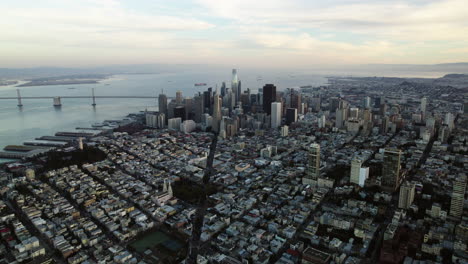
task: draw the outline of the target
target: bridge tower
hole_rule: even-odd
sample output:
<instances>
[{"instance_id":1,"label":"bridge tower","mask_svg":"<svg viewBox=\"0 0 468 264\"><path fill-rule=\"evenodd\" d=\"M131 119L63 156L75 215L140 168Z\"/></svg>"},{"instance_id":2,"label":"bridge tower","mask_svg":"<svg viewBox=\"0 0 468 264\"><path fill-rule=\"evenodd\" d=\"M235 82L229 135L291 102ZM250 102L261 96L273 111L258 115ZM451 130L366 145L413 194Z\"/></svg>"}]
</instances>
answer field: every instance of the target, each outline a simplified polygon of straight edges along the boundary
<instances>
[{"instance_id":1,"label":"bridge tower","mask_svg":"<svg viewBox=\"0 0 468 264\"><path fill-rule=\"evenodd\" d=\"M95 95L95 91L93 87L92 89L92 97L93 101L92 106L96 106Z\"/></svg>"},{"instance_id":2,"label":"bridge tower","mask_svg":"<svg viewBox=\"0 0 468 264\"><path fill-rule=\"evenodd\" d=\"M56 107L60 107L62 106L61 102L61 98L59 97L54 97L53 100L53 106Z\"/></svg>"},{"instance_id":3,"label":"bridge tower","mask_svg":"<svg viewBox=\"0 0 468 264\"><path fill-rule=\"evenodd\" d=\"M21 107L23 106L21 98L20 91L21 90L17 89L17 93L18 105L16 106Z\"/></svg>"}]
</instances>

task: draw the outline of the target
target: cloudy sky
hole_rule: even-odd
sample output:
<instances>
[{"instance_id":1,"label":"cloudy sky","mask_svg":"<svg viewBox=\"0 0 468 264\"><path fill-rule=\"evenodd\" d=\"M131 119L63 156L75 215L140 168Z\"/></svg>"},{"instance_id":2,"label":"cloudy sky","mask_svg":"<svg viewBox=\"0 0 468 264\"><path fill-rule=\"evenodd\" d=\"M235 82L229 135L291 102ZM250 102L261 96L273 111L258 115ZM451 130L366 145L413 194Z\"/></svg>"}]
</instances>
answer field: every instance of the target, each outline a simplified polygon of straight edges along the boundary
<instances>
[{"instance_id":1,"label":"cloudy sky","mask_svg":"<svg viewBox=\"0 0 468 264\"><path fill-rule=\"evenodd\" d=\"M284 67L297 66L381 63L427 64L468 61L468 9L466 0L412 0L408 1L378 0L330 0L324 1L310 0L66 0L1 0L0 5L0 67L59 66L92 66L97 65L153 63L214 64L231 65L236 67L249 66L270 67L274 65Z\"/></svg>"}]
</instances>

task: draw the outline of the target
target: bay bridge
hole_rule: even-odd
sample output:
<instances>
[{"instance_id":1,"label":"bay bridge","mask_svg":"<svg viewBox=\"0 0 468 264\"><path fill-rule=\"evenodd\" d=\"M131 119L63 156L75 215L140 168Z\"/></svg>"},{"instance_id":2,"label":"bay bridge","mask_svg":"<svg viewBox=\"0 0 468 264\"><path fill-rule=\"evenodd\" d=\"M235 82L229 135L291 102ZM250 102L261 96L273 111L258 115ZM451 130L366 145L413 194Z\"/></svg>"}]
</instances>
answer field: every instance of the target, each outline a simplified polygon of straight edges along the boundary
<instances>
[{"instance_id":1,"label":"bay bridge","mask_svg":"<svg viewBox=\"0 0 468 264\"><path fill-rule=\"evenodd\" d=\"M92 106L96 106L96 99L110 98L121 99L157 99L157 96L144 96L138 95L140 96L128 95L95 95L93 87L91 95L82 95L60 96L26 96L22 97L19 89L17 89L17 96L4 97L0 97L0 100L18 100L18 107L23 107L23 100L36 99L52 99L53 105L57 107L62 105L61 99L81 99L85 98L92 99Z\"/></svg>"}]
</instances>

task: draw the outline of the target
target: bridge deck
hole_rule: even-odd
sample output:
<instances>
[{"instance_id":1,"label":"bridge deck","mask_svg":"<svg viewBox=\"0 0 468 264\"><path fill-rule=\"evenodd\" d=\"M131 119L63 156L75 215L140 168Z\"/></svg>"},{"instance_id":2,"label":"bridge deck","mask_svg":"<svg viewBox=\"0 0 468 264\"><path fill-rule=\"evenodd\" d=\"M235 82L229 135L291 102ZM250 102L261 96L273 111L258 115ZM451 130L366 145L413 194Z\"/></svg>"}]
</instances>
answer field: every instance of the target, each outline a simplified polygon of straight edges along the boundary
<instances>
[{"instance_id":1,"label":"bridge deck","mask_svg":"<svg viewBox=\"0 0 468 264\"><path fill-rule=\"evenodd\" d=\"M21 97L21 99L53 99L57 97L63 99L82 98L88 98L92 100L93 96L27 96ZM145 99L156 99L159 97L153 96L95 96L93 97L97 99L102 98L126 98ZM0 99L13 99L17 100L19 98L17 97L0 97Z\"/></svg>"}]
</instances>

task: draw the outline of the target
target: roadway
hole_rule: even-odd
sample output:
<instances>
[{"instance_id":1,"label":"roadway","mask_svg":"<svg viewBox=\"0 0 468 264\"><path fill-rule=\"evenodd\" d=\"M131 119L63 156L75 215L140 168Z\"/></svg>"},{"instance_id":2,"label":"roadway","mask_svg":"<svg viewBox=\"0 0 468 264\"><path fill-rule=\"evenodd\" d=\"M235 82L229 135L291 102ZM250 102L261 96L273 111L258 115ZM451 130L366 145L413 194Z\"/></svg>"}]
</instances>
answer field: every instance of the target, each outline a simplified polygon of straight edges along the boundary
<instances>
[{"instance_id":1,"label":"roadway","mask_svg":"<svg viewBox=\"0 0 468 264\"><path fill-rule=\"evenodd\" d=\"M67 99L74 99L87 98L91 99L93 98L97 99L104 98L124 98L145 99L156 99L159 97L155 96L93 96L44 96L24 96L18 97L0 97L0 100L5 99L7 100L10 99L18 100L20 98L21 100L26 99L52 99L56 98Z\"/></svg>"}]
</instances>

